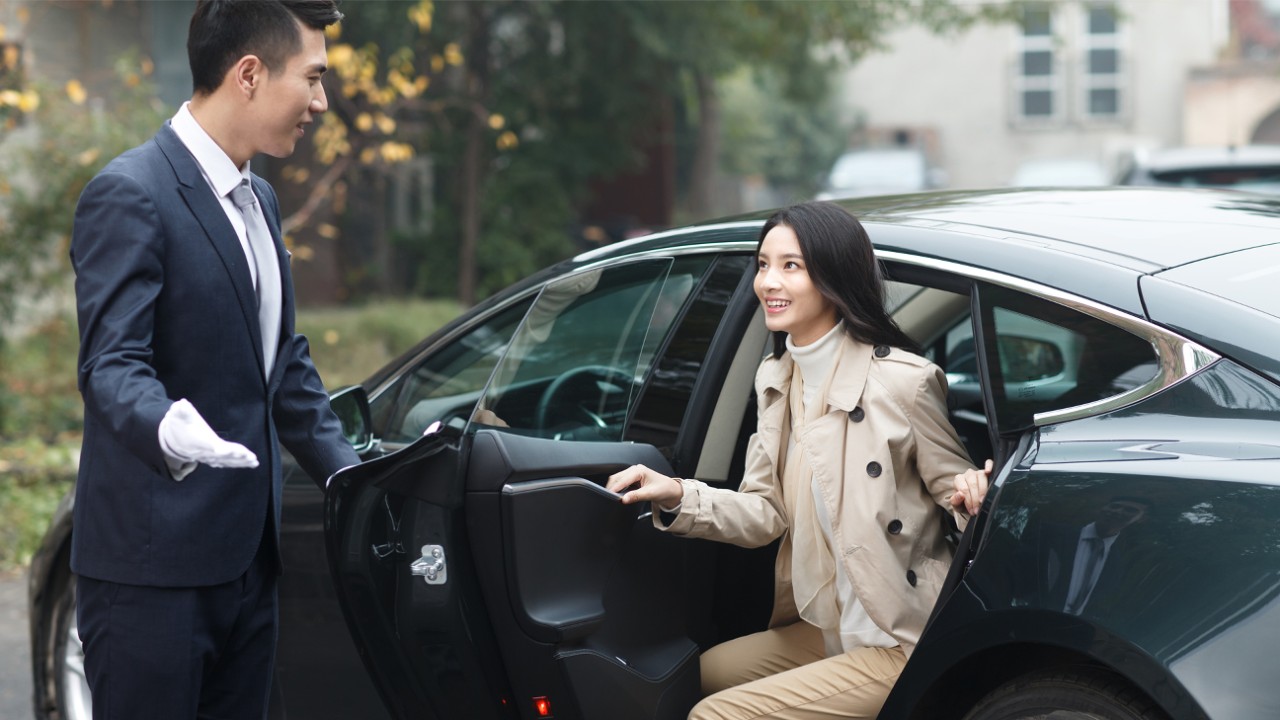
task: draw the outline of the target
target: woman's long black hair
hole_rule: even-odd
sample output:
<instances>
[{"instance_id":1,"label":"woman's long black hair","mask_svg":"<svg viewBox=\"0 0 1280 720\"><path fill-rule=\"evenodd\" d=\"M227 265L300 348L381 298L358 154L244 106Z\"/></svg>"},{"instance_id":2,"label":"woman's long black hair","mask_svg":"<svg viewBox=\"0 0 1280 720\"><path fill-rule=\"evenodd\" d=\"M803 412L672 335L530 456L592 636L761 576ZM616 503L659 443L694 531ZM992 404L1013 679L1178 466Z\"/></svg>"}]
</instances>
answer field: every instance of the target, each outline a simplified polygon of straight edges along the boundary
<instances>
[{"instance_id":1,"label":"woman's long black hair","mask_svg":"<svg viewBox=\"0 0 1280 720\"><path fill-rule=\"evenodd\" d=\"M900 328L885 310L883 274L866 231L857 218L839 206L828 202L807 202L783 208L770 217L762 228L757 246L757 254L768 231L779 225L790 227L796 234L809 276L820 293L834 305L845 330L854 340L872 345L887 345L918 353L921 349ZM785 351L786 332L775 332L773 357L780 357Z\"/></svg>"}]
</instances>

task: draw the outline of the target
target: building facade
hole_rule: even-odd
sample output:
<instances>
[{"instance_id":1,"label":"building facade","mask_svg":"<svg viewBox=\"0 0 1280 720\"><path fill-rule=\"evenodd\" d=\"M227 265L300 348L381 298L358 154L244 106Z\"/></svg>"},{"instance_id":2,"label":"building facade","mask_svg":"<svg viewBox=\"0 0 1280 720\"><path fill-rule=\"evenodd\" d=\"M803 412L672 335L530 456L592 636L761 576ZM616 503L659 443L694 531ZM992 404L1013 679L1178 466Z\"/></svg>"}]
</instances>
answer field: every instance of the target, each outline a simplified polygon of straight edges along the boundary
<instances>
[{"instance_id":1,"label":"building facade","mask_svg":"<svg viewBox=\"0 0 1280 720\"><path fill-rule=\"evenodd\" d=\"M982 24L962 32L936 35L921 27L908 27L887 38L884 51L864 57L846 73L841 89L846 116L857 119L862 129L854 144L905 131L908 138L928 138L926 148L934 163L945 169L952 187L989 187L1009 184L1024 161L1089 160L1111 173L1126 153L1147 148L1184 144L1191 120L1184 111L1192 71L1215 65L1230 43L1230 8L1227 0L1064 0L1027 4L1020 23Z\"/></svg>"}]
</instances>

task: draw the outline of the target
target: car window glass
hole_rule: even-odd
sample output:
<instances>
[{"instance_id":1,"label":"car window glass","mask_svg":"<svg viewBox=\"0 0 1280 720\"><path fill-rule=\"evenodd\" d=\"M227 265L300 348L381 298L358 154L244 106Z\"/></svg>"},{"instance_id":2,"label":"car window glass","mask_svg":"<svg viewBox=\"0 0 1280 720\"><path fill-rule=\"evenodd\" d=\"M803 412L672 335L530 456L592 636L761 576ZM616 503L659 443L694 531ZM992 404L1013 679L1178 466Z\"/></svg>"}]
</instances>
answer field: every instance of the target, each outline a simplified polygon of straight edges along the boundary
<instances>
[{"instance_id":1,"label":"car window glass","mask_svg":"<svg viewBox=\"0 0 1280 720\"><path fill-rule=\"evenodd\" d=\"M983 285L980 294L989 329L984 330L987 353L997 361L988 363L993 377L992 389L1002 433L1027 427L1033 423L1033 414L1091 403L1131 390L1149 381L1156 374L1158 359L1151 343L1099 319L1064 306L1008 289Z\"/></svg>"},{"instance_id":2,"label":"car window glass","mask_svg":"<svg viewBox=\"0 0 1280 720\"><path fill-rule=\"evenodd\" d=\"M747 255L723 256L717 262L674 330L653 371L633 414L626 433L627 440L652 444L670 458L692 393L707 353L731 300L747 269L753 265L753 258ZM709 257L682 258L673 268L671 275L675 276L682 272L681 263L699 262L704 269L709 263ZM689 272L697 272L693 266Z\"/></svg>"},{"instance_id":3,"label":"car window glass","mask_svg":"<svg viewBox=\"0 0 1280 720\"><path fill-rule=\"evenodd\" d=\"M581 440L620 440L627 414L655 354L696 282L690 272L670 273L672 260L660 258L578 273L549 284L538 297L492 379L474 418L474 423L542 437Z\"/></svg>"},{"instance_id":4,"label":"car window glass","mask_svg":"<svg viewBox=\"0 0 1280 720\"><path fill-rule=\"evenodd\" d=\"M500 311L422 360L371 401L371 410L375 431L384 442L397 443L411 442L435 421L446 422L468 418L492 372L533 301L530 296Z\"/></svg>"}]
</instances>

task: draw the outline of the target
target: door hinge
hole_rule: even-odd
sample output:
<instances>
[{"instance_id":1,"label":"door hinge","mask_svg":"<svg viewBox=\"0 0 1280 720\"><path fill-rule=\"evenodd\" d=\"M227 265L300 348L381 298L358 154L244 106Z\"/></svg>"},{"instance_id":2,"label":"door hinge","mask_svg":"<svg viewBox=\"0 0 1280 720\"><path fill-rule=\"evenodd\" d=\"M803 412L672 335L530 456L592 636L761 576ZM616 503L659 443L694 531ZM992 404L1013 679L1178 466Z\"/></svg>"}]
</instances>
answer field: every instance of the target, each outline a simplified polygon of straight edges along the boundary
<instances>
[{"instance_id":1,"label":"door hinge","mask_svg":"<svg viewBox=\"0 0 1280 720\"><path fill-rule=\"evenodd\" d=\"M423 545L421 551L421 557L410 564L410 571L412 575L423 577L428 585L437 585L444 584L447 579L447 571L444 550L442 545Z\"/></svg>"}]
</instances>

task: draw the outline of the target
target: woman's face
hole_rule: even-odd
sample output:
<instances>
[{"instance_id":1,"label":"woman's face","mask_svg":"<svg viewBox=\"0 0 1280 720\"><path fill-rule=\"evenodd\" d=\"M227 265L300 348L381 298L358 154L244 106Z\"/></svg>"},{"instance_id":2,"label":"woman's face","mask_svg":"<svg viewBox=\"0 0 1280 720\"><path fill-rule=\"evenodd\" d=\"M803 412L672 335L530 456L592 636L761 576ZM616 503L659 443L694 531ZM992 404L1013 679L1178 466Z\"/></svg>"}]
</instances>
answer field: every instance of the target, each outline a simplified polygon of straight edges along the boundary
<instances>
[{"instance_id":1,"label":"woman's face","mask_svg":"<svg viewBox=\"0 0 1280 720\"><path fill-rule=\"evenodd\" d=\"M753 286L764 309L768 330L787 332L795 345L804 346L819 339L833 328L837 321L836 308L814 285L808 272L798 239L791 227L781 224L772 228L766 235L759 249L757 274Z\"/></svg>"}]
</instances>

